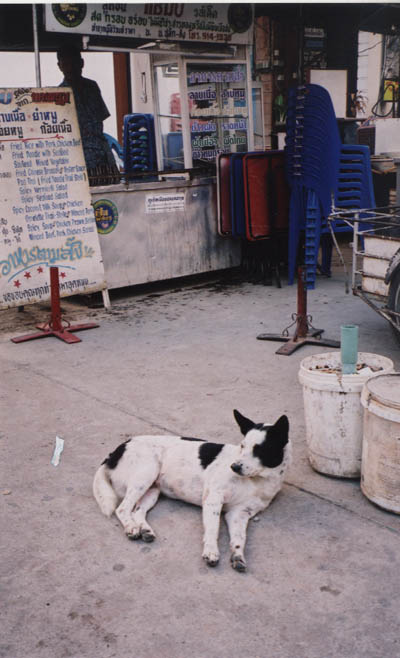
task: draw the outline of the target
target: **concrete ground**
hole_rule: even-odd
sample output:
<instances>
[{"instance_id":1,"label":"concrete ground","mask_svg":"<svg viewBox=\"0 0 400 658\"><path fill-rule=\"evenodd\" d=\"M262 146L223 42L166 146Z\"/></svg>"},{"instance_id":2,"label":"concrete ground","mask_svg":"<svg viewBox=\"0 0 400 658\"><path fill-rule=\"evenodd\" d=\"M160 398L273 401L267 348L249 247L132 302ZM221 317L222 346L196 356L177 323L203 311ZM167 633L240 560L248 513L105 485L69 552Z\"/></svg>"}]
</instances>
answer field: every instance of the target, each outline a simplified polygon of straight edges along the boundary
<instances>
[{"instance_id":1,"label":"concrete ground","mask_svg":"<svg viewBox=\"0 0 400 658\"><path fill-rule=\"evenodd\" d=\"M399 619L400 599L400 517L375 507L361 493L358 481L329 478L315 473L307 462L302 392L297 376L301 359L330 349L307 345L289 357L274 354L280 344L255 340L258 333L282 331L296 307L296 286L268 287L230 279L199 281L113 295L112 313L90 309L80 302L62 301L68 320L99 320L100 327L80 334L82 343L69 346L54 338L19 344L10 343L10 338L34 330L34 319L46 320L44 308L28 307L20 314L16 309L0 312L1 399L2 419L0 431L1 466L0 497L2 520L0 569L2 578L0 657L13 658L394 658L400 657ZM103 518L90 492L94 472L107 453L132 434L169 432L237 443L241 438L232 415L233 407L257 421L269 421L288 413L295 458L283 489L270 508L249 524L246 575L231 570L226 527L221 525L219 566L211 570L201 561L201 509L163 498L149 515L158 538L152 545L127 541L116 518ZM399 370L400 353L388 324L358 298L345 294L343 273L337 268L332 279L318 278L316 290L308 294L309 312L327 337L339 339L341 324L354 323L360 326L359 350L390 356ZM57 435L66 441L58 467L50 463Z\"/></svg>"}]
</instances>

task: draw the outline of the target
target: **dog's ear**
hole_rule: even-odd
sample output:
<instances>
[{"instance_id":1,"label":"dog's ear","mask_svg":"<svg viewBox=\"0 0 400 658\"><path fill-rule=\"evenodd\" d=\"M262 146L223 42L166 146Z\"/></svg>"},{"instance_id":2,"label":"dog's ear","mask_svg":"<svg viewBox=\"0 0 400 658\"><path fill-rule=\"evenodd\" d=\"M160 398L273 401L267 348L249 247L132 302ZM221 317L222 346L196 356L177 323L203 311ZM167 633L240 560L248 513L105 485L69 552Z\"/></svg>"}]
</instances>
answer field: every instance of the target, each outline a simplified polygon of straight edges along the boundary
<instances>
[{"instance_id":1,"label":"dog's ear","mask_svg":"<svg viewBox=\"0 0 400 658\"><path fill-rule=\"evenodd\" d=\"M255 427L255 423L241 414L240 412L235 409L233 412L234 414L235 419L238 424L243 435L246 435L249 431Z\"/></svg>"},{"instance_id":2,"label":"dog's ear","mask_svg":"<svg viewBox=\"0 0 400 658\"><path fill-rule=\"evenodd\" d=\"M268 433L271 438L282 446L282 447L286 445L288 441L289 427L289 423L288 419L286 415L282 415L276 422L273 426L269 428Z\"/></svg>"}]
</instances>

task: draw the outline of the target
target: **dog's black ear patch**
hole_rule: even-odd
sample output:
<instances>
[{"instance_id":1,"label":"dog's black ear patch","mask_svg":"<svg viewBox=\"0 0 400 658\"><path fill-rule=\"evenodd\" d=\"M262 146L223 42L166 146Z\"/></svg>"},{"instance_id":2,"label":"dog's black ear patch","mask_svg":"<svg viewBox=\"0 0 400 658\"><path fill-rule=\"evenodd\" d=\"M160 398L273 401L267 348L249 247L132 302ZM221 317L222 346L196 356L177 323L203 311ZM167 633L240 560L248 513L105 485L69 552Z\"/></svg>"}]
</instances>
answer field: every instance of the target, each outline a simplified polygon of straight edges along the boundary
<instances>
[{"instance_id":1,"label":"dog's black ear patch","mask_svg":"<svg viewBox=\"0 0 400 658\"><path fill-rule=\"evenodd\" d=\"M275 425L269 428L269 431L273 434L274 439L282 441L284 446L288 442L289 424L288 419L286 415L282 415L275 424Z\"/></svg>"},{"instance_id":2,"label":"dog's black ear patch","mask_svg":"<svg viewBox=\"0 0 400 658\"><path fill-rule=\"evenodd\" d=\"M253 455L258 458L259 458L263 466L269 468L275 468L282 463L284 454L284 448L288 441L289 422L286 416L281 416L277 422L273 426L266 428L266 436L263 442L254 446L253 449Z\"/></svg>"},{"instance_id":3,"label":"dog's black ear patch","mask_svg":"<svg viewBox=\"0 0 400 658\"><path fill-rule=\"evenodd\" d=\"M199 457L201 464L201 466L205 469L214 461L224 447L224 444L217 444L209 442L204 442L199 449Z\"/></svg>"},{"instance_id":4,"label":"dog's black ear patch","mask_svg":"<svg viewBox=\"0 0 400 658\"><path fill-rule=\"evenodd\" d=\"M181 439L181 440L190 441L194 441L205 442L205 440L200 438L190 437L186 437L182 436Z\"/></svg>"},{"instance_id":5,"label":"dog's black ear patch","mask_svg":"<svg viewBox=\"0 0 400 658\"><path fill-rule=\"evenodd\" d=\"M124 453L126 449L127 443L129 443L130 439L125 442L121 444L111 453L110 452L109 456L101 463L106 465L110 469L115 469L117 465Z\"/></svg>"},{"instance_id":6,"label":"dog's black ear patch","mask_svg":"<svg viewBox=\"0 0 400 658\"><path fill-rule=\"evenodd\" d=\"M238 424L243 435L246 435L250 430L255 428L255 423L241 414L238 410L234 409L236 410L233 411L235 419Z\"/></svg>"}]
</instances>

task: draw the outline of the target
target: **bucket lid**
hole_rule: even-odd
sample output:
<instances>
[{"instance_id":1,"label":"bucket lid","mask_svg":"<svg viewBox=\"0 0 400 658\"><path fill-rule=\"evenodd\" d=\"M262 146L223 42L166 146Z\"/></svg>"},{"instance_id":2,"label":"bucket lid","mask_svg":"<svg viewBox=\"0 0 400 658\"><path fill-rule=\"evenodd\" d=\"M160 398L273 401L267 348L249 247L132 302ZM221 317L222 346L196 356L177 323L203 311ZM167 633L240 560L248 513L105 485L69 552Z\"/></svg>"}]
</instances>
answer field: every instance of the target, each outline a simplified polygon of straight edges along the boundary
<instances>
[{"instance_id":1,"label":"bucket lid","mask_svg":"<svg viewBox=\"0 0 400 658\"><path fill-rule=\"evenodd\" d=\"M370 394L378 403L400 409L400 373L393 373L391 374L384 374L373 377L366 382L365 386Z\"/></svg>"}]
</instances>

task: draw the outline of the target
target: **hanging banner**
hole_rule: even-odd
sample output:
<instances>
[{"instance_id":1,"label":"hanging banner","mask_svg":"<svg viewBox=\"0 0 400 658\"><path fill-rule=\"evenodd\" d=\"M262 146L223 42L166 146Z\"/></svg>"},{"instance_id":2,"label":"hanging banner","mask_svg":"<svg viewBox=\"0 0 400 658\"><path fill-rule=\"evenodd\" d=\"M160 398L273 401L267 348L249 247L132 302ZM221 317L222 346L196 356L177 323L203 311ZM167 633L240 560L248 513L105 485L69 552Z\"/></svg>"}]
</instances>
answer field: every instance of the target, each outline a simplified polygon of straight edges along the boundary
<instances>
[{"instance_id":1,"label":"hanging banner","mask_svg":"<svg viewBox=\"0 0 400 658\"><path fill-rule=\"evenodd\" d=\"M253 12L251 4L224 3L206 4L176 3L159 3L137 4L124 3L112 4L79 3L73 4L45 4L45 31L75 33L97 36L123 37L138 39L150 40L223 43L236 44L251 44L253 39Z\"/></svg>"},{"instance_id":2,"label":"hanging banner","mask_svg":"<svg viewBox=\"0 0 400 658\"><path fill-rule=\"evenodd\" d=\"M86 169L72 90L66 87L46 88L0 89L0 308L18 306L50 299L49 266L59 266L60 296L94 292L106 287L99 241L89 188Z\"/></svg>"}]
</instances>

